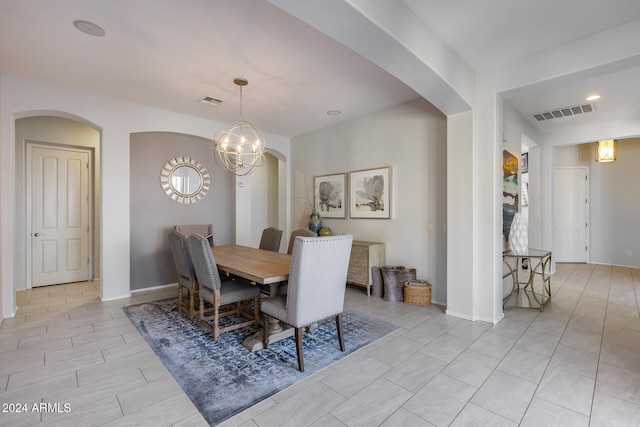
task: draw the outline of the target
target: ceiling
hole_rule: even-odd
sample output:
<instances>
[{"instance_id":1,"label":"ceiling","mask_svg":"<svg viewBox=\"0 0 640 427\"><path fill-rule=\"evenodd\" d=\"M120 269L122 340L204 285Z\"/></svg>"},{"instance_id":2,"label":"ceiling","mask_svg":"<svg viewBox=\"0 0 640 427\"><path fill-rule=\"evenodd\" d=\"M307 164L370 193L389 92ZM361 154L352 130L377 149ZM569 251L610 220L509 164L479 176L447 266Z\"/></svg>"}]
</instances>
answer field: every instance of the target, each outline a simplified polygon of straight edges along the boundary
<instances>
[{"instance_id":1,"label":"ceiling","mask_svg":"<svg viewBox=\"0 0 640 427\"><path fill-rule=\"evenodd\" d=\"M1 0L0 5L0 72L22 76L140 104L223 122L235 121L239 114L239 88L232 83L235 77L246 77L250 84L243 89L243 117L269 133L293 136L420 97L416 91L368 60L265 0L55 0ZM511 0L385 0L404 4L475 71L484 71L586 36L594 37L608 30L640 19L640 3L636 0L538 0L534 2L515 2ZM511 95L508 101L525 116L552 108L583 103L586 91L597 90L604 95L590 121L625 115L640 117L640 68L629 67L591 80L566 78L560 83ZM103 38L80 33L72 24L77 19L95 22L107 32ZM198 102L204 96L222 99L221 105L213 106ZM552 124L531 122L540 128L562 125L561 119ZM341 115L327 115L328 110L339 110ZM328 8L340 0L327 1Z\"/></svg>"}]
</instances>

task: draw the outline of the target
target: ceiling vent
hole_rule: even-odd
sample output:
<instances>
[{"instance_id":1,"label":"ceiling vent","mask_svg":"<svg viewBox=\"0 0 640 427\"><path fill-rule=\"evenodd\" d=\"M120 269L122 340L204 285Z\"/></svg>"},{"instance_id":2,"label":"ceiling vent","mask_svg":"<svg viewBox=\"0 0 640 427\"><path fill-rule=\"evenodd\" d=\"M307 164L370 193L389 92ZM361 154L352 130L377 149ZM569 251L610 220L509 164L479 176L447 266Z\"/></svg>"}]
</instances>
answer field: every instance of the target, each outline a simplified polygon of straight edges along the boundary
<instances>
[{"instance_id":1,"label":"ceiling vent","mask_svg":"<svg viewBox=\"0 0 640 427\"><path fill-rule=\"evenodd\" d=\"M222 103L223 101L220 99L208 96L205 96L199 100L203 103L209 105L216 106Z\"/></svg>"},{"instance_id":2,"label":"ceiling vent","mask_svg":"<svg viewBox=\"0 0 640 427\"><path fill-rule=\"evenodd\" d=\"M568 107L564 107L542 112L530 115L539 122L578 115L585 113L590 113L594 111L594 104L590 103L580 105Z\"/></svg>"}]
</instances>

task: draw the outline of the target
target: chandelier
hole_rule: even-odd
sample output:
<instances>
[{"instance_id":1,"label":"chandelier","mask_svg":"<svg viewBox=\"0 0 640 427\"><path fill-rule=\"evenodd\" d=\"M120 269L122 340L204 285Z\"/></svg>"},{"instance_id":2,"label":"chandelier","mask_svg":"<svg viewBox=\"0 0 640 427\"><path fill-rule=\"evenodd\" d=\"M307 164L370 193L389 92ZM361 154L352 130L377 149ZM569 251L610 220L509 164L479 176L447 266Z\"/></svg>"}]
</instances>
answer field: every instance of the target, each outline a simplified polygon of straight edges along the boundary
<instances>
[{"instance_id":1,"label":"chandelier","mask_svg":"<svg viewBox=\"0 0 640 427\"><path fill-rule=\"evenodd\" d=\"M217 164L235 175L240 176L248 175L253 172L255 168L261 166L264 161L264 154L266 150L265 139L261 132L250 122L243 120L242 113L242 87L248 85L248 80L242 78L235 78L234 83L240 87L240 117L238 121L217 131L214 137L214 156Z\"/></svg>"},{"instance_id":2,"label":"chandelier","mask_svg":"<svg viewBox=\"0 0 640 427\"><path fill-rule=\"evenodd\" d=\"M617 153L616 140L612 139L606 140L601 140L596 143L596 162L608 162L615 161Z\"/></svg>"}]
</instances>

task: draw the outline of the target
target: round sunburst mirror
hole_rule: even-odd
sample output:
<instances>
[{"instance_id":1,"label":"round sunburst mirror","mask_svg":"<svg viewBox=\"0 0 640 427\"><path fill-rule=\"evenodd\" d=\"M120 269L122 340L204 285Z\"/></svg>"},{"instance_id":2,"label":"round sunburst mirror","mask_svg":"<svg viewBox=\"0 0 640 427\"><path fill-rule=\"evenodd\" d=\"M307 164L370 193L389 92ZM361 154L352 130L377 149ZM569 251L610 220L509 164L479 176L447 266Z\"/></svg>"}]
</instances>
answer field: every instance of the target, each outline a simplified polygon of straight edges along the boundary
<instances>
[{"instance_id":1,"label":"round sunburst mirror","mask_svg":"<svg viewBox=\"0 0 640 427\"><path fill-rule=\"evenodd\" d=\"M190 204L197 203L205 197L209 189L210 183L210 176L207 170L202 163L197 160L190 157L180 156L167 161L161 170L160 181L162 189L167 196L174 201L181 204Z\"/></svg>"}]
</instances>

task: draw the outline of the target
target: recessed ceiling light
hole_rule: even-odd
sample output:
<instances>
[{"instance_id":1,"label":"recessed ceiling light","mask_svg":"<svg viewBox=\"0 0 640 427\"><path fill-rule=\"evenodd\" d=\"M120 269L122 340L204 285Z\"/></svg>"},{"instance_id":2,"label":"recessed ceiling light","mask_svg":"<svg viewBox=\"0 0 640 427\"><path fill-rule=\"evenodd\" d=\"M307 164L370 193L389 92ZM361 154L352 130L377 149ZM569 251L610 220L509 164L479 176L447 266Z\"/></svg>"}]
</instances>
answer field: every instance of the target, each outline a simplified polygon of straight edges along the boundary
<instances>
[{"instance_id":1,"label":"recessed ceiling light","mask_svg":"<svg viewBox=\"0 0 640 427\"><path fill-rule=\"evenodd\" d=\"M76 20L72 23L77 29L86 34L98 37L104 36L106 34L104 29L97 25L91 22L83 20Z\"/></svg>"},{"instance_id":2,"label":"recessed ceiling light","mask_svg":"<svg viewBox=\"0 0 640 427\"><path fill-rule=\"evenodd\" d=\"M601 96L596 94L589 96L586 99L586 101L594 101L601 98Z\"/></svg>"},{"instance_id":3,"label":"recessed ceiling light","mask_svg":"<svg viewBox=\"0 0 640 427\"><path fill-rule=\"evenodd\" d=\"M332 116L336 116L341 114L341 111L337 110L330 110L325 114Z\"/></svg>"}]
</instances>

